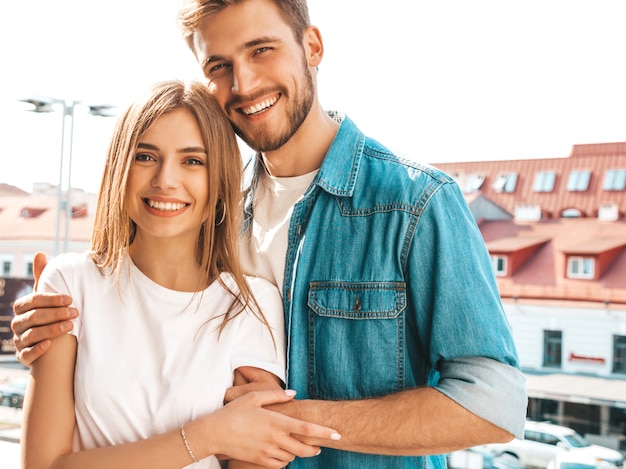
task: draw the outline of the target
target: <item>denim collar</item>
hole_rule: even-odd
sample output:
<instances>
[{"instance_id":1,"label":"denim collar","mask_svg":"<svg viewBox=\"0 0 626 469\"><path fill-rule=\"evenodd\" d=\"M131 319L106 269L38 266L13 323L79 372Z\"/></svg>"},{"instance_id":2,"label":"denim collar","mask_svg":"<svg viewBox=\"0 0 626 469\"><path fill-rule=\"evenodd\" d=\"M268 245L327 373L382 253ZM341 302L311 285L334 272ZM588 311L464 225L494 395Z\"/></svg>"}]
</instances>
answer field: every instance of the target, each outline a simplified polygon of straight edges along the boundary
<instances>
[{"instance_id":1,"label":"denim collar","mask_svg":"<svg viewBox=\"0 0 626 469\"><path fill-rule=\"evenodd\" d=\"M356 182L362 158L365 141L365 137L356 126L348 117L344 117L337 133L325 157L315 182L319 187L331 194L338 196L352 196Z\"/></svg>"},{"instance_id":2,"label":"denim collar","mask_svg":"<svg viewBox=\"0 0 626 469\"><path fill-rule=\"evenodd\" d=\"M340 127L324 159L320 170L313 183L329 193L339 196L352 196L357 179L365 143L365 137L349 117L338 118L329 113L335 120L340 121ZM256 188L261 173L264 169L261 154L258 153L248 161L244 170L244 189L248 194Z\"/></svg>"}]
</instances>

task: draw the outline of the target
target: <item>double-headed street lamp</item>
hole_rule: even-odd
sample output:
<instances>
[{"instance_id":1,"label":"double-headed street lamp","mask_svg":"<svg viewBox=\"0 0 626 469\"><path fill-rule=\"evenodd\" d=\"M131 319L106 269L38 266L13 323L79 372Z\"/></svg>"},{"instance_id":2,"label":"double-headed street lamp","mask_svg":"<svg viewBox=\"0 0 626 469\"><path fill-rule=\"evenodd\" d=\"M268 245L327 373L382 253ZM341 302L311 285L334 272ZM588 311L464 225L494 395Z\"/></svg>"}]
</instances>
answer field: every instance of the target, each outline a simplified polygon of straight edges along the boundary
<instances>
[{"instance_id":1,"label":"double-headed street lamp","mask_svg":"<svg viewBox=\"0 0 626 469\"><path fill-rule=\"evenodd\" d=\"M63 182L65 145L66 133L66 120L70 118L70 130L68 150L67 191L65 207L65 235L63 252L67 252L69 241L69 222L72 217L71 194L71 175L74 120L74 111L77 106L82 105L87 106L89 115L109 117L115 114L111 111L115 106L104 104L84 104L80 101L70 101L44 96L35 96L30 98L19 100L36 106L30 111L38 113L46 113L55 111L55 105L62 105L63 112L62 123L61 148L59 178L57 196L57 211L54 256L60 253L60 236L61 214L63 210L63 191L62 186Z\"/></svg>"}]
</instances>

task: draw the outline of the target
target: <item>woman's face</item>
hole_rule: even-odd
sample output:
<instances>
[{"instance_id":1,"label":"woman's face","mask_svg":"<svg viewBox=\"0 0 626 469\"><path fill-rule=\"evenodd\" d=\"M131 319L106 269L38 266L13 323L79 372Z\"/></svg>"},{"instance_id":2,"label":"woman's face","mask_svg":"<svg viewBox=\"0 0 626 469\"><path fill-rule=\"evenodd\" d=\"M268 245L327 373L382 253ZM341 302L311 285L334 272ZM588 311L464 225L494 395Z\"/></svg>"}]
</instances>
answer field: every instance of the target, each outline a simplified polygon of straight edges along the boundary
<instances>
[{"instance_id":1,"label":"woman's face","mask_svg":"<svg viewBox=\"0 0 626 469\"><path fill-rule=\"evenodd\" d=\"M208 169L207 153L200 129L194 115L187 109L181 108L169 112L159 117L145 134L140 139L131 170L127 204L130 218L137 224L136 237L172 238L179 241L195 243L201 226L205 220L208 195Z\"/></svg>"}]
</instances>

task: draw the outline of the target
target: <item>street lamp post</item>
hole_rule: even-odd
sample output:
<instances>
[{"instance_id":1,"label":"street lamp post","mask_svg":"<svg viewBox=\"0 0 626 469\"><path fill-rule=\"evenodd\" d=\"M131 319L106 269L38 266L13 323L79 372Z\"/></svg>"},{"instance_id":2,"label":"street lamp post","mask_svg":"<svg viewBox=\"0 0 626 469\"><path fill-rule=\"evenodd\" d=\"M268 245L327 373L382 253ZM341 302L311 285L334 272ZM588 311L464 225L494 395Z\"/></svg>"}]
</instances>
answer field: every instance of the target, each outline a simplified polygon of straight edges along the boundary
<instances>
[{"instance_id":1,"label":"street lamp post","mask_svg":"<svg viewBox=\"0 0 626 469\"><path fill-rule=\"evenodd\" d=\"M55 105L60 104L63 106L60 164L59 177L57 195L57 209L54 254L56 256L60 251L60 237L61 215L63 208L63 188L64 162L66 134L66 120L70 118L70 130L68 150L67 189L65 205L65 220L64 245L63 252L67 252L69 245L69 222L72 216L71 195L71 181L72 155L74 124L74 114L75 108L83 103L80 101L70 101L44 96L38 96L25 99L19 100L36 106L30 112L43 113L53 112ZM89 114L96 116L101 116L108 117L113 116L112 110L115 106L104 104L100 104L90 105L86 104Z\"/></svg>"}]
</instances>

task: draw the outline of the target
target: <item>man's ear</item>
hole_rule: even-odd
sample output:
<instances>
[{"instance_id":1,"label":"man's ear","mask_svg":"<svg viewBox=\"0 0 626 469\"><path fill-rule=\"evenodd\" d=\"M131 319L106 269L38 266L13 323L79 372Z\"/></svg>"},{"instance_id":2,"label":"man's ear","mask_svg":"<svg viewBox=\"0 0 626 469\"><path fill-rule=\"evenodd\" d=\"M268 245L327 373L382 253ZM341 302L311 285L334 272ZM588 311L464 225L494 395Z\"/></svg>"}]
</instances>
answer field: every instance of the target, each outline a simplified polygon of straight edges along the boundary
<instances>
[{"instance_id":1,"label":"man's ear","mask_svg":"<svg viewBox=\"0 0 626 469\"><path fill-rule=\"evenodd\" d=\"M321 34L318 28L314 26L308 26L304 33L303 42L309 67L317 67L322 61L324 50Z\"/></svg>"}]
</instances>

